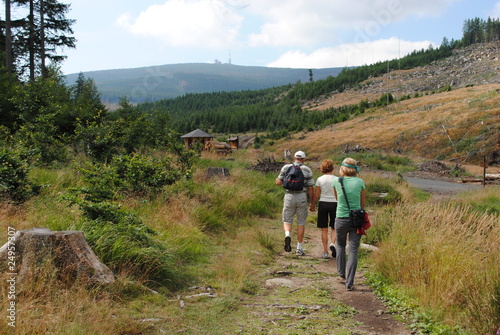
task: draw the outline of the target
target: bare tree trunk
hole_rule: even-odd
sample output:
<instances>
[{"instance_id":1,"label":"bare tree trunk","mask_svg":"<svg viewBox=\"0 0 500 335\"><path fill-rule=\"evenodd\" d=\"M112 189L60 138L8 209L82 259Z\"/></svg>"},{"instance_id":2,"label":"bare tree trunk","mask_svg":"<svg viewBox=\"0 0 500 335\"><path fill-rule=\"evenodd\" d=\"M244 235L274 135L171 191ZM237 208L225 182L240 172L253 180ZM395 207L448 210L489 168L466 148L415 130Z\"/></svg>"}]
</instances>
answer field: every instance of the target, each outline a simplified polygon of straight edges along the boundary
<instances>
[{"instance_id":1,"label":"bare tree trunk","mask_svg":"<svg viewBox=\"0 0 500 335\"><path fill-rule=\"evenodd\" d=\"M24 278L36 275L38 269L42 267L54 268L57 272L58 279L68 282L81 281L92 284L108 284L114 282L115 278L111 270L99 260L87 243L82 231L53 231L43 228L35 228L28 230L21 230L16 232L13 244L8 242L0 248L0 260L4 265L8 255L7 250L15 250L15 257L16 273L20 278L21 282ZM12 272L12 268L8 271Z\"/></svg>"},{"instance_id":2,"label":"bare tree trunk","mask_svg":"<svg viewBox=\"0 0 500 335\"><path fill-rule=\"evenodd\" d=\"M40 0L40 45L41 55L40 53L41 61L41 70L42 76L43 78L47 77L46 65L45 64L46 59L45 46L45 15L44 0Z\"/></svg>"},{"instance_id":3,"label":"bare tree trunk","mask_svg":"<svg viewBox=\"0 0 500 335\"><path fill-rule=\"evenodd\" d=\"M5 0L5 13L6 19L5 26L6 30L5 39L6 64L6 68L8 73L12 73L13 66L12 53L12 42L11 19L11 1L9 0Z\"/></svg>"},{"instance_id":4,"label":"bare tree trunk","mask_svg":"<svg viewBox=\"0 0 500 335\"><path fill-rule=\"evenodd\" d=\"M35 77L35 40L34 42L35 37L35 33L34 10L34 0L30 0L29 3L29 12L30 10L29 19L29 57L30 81L34 81Z\"/></svg>"}]
</instances>

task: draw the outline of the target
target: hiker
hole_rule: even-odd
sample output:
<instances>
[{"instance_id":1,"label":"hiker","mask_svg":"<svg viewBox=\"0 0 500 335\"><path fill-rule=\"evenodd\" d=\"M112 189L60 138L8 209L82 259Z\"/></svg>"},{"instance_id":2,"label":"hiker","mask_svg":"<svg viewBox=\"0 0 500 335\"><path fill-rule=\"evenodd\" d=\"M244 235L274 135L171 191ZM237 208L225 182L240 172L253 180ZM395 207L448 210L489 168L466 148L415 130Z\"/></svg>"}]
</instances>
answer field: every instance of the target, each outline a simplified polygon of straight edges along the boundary
<instances>
[{"instance_id":1,"label":"hiker","mask_svg":"<svg viewBox=\"0 0 500 335\"><path fill-rule=\"evenodd\" d=\"M322 237L323 252L322 259L329 259L328 248L328 233L329 227L331 228L330 235L330 244L329 248L332 254L332 258L336 259L336 253L335 242L336 244L335 222L337 206L337 198L335 197L332 185L335 177L333 174L334 166L332 160L327 159L322 162L320 170L323 175L316 179L314 198L310 204L310 210L315 212L315 205L318 201L317 227L322 229L321 237Z\"/></svg>"},{"instance_id":2,"label":"hiker","mask_svg":"<svg viewBox=\"0 0 500 335\"><path fill-rule=\"evenodd\" d=\"M349 218L349 211L339 178L335 178L333 182L334 193L338 202L335 223L335 228L337 241L336 246L337 250L337 271L339 276L346 280L346 288L351 292L354 288L354 279L358 261L357 257L362 235L357 233L357 229L352 227ZM357 177L359 170L356 160L349 158L345 158L341 164L339 173L342 178L343 175L343 183L350 209L360 209L365 207L366 200L366 193L364 181ZM349 256L347 262L347 273L346 270L346 250L347 236L349 236Z\"/></svg>"},{"instance_id":3,"label":"hiker","mask_svg":"<svg viewBox=\"0 0 500 335\"><path fill-rule=\"evenodd\" d=\"M308 214L308 207L307 198L312 199L314 196L313 191L314 181L313 174L310 168L304 165L306 154L302 151L297 151L294 155L294 163L284 165L281 170L279 175L276 179L276 185L285 187L284 206L283 204L282 218L285 235L285 242L284 249L287 253L291 251L291 233L294 217L297 216L297 244L296 255L301 256L305 254L302 246L305 230L306 219ZM298 172L297 176L291 176L292 172Z\"/></svg>"}]
</instances>

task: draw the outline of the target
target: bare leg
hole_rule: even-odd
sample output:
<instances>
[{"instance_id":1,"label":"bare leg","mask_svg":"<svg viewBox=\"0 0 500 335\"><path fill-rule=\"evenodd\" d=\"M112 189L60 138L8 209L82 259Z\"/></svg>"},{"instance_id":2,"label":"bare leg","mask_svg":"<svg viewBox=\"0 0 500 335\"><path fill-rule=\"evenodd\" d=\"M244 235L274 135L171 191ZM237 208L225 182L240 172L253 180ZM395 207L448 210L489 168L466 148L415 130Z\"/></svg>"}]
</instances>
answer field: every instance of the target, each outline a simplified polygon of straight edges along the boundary
<instances>
[{"instance_id":1,"label":"bare leg","mask_svg":"<svg viewBox=\"0 0 500 335\"><path fill-rule=\"evenodd\" d=\"M331 243L335 244L336 242L336 234L335 229L331 229Z\"/></svg>"},{"instance_id":2,"label":"bare leg","mask_svg":"<svg viewBox=\"0 0 500 335\"><path fill-rule=\"evenodd\" d=\"M328 228L322 228L322 242L324 250L323 252L326 253L328 253Z\"/></svg>"},{"instance_id":3,"label":"bare leg","mask_svg":"<svg viewBox=\"0 0 500 335\"><path fill-rule=\"evenodd\" d=\"M297 232L297 237L298 243L303 243L303 240L305 232L305 225L298 225Z\"/></svg>"},{"instance_id":4,"label":"bare leg","mask_svg":"<svg viewBox=\"0 0 500 335\"><path fill-rule=\"evenodd\" d=\"M284 231L287 232L285 231L291 232L292 228L292 224L287 223L283 223Z\"/></svg>"}]
</instances>

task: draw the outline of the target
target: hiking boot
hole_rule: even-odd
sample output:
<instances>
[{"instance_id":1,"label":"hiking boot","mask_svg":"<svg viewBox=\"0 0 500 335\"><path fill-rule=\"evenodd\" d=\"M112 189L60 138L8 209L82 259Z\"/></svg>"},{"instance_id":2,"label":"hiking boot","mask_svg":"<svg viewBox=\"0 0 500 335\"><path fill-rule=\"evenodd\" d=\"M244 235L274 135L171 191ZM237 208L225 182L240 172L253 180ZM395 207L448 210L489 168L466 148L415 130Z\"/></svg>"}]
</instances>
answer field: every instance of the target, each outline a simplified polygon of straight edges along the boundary
<instances>
[{"instance_id":1,"label":"hiking boot","mask_svg":"<svg viewBox=\"0 0 500 335\"><path fill-rule=\"evenodd\" d=\"M322 258L324 259L328 259L329 257L328 253L323 253Z\"/></svg>"},{"instance_id":2,"label":"hiking boot","mask_svg":"<svg viewBox=\"0 0 500 335\"><path fill-rule=\"evenodd\" d=\"M354 286L352 285L347 285L346 288L348 291L353 291L354 290Z\"/></svg>"},{"instance_id":3,"label":"hiking boot","mask_svg":"<svg viewBox=\"0 0 500 335\"><path fill-rule=\"evenodd\" d=\"M304 256L305 254L303 250L301 249L297 249L296 251L296 255L299 256Z\"/></svg>"},{"instance_id":4,"label":"hiking boot","mask_svg":"<svg viewBox=\"0 0 500 335\"><path fill-rule=\"evenodd\" d=\"M285 252L291 252L291 237L287 236L286 238L285 236L285 243L284 248Z\"/></svg>"},{"instance_id":5,"label":"hiking boot","mask_svg":"<svg viewBox=\"0 0 500 335\"><path fill-rule=\"evenodd\" d=\"M332 258L336 259L336 249L334 245L332 245L334 244L330 245L330 249L332 254Z\"/></svg>"}]
</instances>

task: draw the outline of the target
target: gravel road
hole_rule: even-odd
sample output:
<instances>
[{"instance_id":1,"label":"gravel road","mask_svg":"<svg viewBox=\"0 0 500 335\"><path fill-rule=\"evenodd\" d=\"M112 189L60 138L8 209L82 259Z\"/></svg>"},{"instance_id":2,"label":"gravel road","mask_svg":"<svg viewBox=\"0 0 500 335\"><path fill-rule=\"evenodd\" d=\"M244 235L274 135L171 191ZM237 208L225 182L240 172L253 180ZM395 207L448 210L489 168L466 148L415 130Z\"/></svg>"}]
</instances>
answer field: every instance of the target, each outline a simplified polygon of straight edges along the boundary
<instances>
[{"instance_id":1,"label":"gravel road","mask_svg":"<svg viewBox=\"0 0 500 335\"><path fill-rule=\"evenodd\" d=\"M436 180L430 179L426 179L414 177L408 177L408 176L404 178L413 186L422 189L422 190L430 193L445 194L450 194L457 193L470 190L482 188L482 185L469 183L468 184Z\"/></svg>"}]
</instances>

